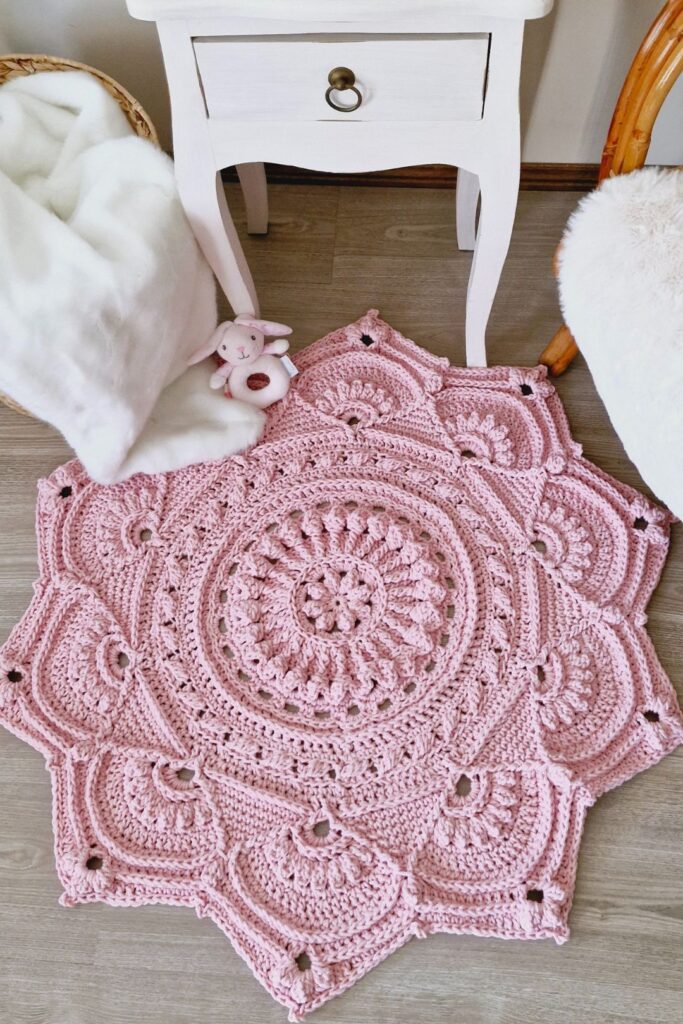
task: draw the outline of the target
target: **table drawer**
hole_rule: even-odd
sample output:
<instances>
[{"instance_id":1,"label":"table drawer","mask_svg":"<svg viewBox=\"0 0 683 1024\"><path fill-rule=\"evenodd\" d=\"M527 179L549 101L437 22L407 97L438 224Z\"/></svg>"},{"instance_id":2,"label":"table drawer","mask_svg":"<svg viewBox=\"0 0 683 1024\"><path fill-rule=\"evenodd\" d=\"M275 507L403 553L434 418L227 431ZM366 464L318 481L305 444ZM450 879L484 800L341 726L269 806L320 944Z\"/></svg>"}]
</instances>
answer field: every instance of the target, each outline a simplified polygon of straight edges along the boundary
<instances>
[{"instance_id":1,"label":"table drawer","mask_svg":"<svg viewBox=\"0 0 683 1024\"><path fill-rule=\"evenodd\" d=\"M215 37L194 39L194 47L208 114L213 118L241 121L309 121L313 120L422 121L478 120L482 115L489 46L489 34L365 37L350 35L314 37ZM360 97L360 104L355 111L337 111L326 102L329 72L338 67L352 69L358 94L347 89L330 93L331 101L348 107Z\"/></svg>"}]
</instances>

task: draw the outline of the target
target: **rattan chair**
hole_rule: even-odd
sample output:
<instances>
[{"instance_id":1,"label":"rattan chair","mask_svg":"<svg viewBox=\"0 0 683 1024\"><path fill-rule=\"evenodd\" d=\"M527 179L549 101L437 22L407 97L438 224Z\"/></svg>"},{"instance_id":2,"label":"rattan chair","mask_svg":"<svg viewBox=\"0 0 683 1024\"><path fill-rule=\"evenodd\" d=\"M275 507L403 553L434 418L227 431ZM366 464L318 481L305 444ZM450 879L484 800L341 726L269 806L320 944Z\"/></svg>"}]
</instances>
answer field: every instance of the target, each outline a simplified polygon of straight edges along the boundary
<instances>
[{"instance_id":1,"label":"rattan chair","mask_svg":"<svg viewBox=\"0 0 683 1024\"><path fill-rule=\"evenodd\" d=\"M599 183L609 177L630 172L644 166L649 148L653 126L664 101L683 69L683 0L669 0L661 11L642 42L624 83L614 112L603 151L599 175ZM541 355L539 361L549 367L550 375L557 376L564 372L578 353L578 347L568 327L563 324Z\"/></svg>"}]
</instances>

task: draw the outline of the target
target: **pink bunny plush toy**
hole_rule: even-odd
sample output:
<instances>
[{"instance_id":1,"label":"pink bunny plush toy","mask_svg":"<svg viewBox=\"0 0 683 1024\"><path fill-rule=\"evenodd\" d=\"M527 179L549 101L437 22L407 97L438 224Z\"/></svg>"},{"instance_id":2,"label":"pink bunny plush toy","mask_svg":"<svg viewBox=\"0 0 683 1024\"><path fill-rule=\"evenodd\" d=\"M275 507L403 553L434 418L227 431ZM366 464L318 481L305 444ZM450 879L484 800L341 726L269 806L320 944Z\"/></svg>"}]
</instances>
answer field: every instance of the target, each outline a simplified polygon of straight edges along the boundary
<instances>
[{"instance_id":1,"label":"pink bunny plush toy","mask_svg":"<svg viewBox=\"0 0 683 1024\"><path fill-rule=\"evenodd\" d=\"M290 376L278 356L284 354L289 349L289 342L280 337L266 343L265 336L289 335L293 330L288 326L259 319L249 315L239 315L234 320L220 323L207 343L190 357L187 365L193 365L215 352L226 361L210 378L210 387L215 389L226 386L228 380L230 393L234 398L253 404L263 409L282 398L288 392ZM247 379L256 374L266 375L269 383L257 390L249 387Z\"/></svg>"}]
</instances>

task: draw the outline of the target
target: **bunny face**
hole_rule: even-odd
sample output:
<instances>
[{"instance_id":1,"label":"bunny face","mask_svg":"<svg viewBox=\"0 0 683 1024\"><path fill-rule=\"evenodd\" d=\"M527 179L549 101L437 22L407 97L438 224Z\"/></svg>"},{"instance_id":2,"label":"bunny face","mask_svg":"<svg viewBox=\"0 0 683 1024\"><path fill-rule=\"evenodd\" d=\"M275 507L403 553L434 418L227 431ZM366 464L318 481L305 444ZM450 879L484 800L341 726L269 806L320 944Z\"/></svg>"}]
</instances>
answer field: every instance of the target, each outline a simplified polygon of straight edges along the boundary
<instances>
[{"instance_id":1,"label":"bunny face","mask_svg":"<svg viewBox=\"0 0 683 1024\"><path fill-rule=\"evenodd\" d=\"M264 334L255 327L233 323L229 323L224 328L221 339L216 351L220 357L233 366L246 365L255 361L263 352L264 344Z\"/></svg>"},{"instance_id":2,"label":"bunny face","mask_svg":"<svg viewBox=\"0 0 683 1024\"><path fill-rule=\"evenodd\" d=\"M269 350L282 354L289 346L281 337L291 333L292 329L285 325L260 319L250 314L241 314L232 321L226 321L219 325L212 334L189 358L188 365L194 365L216 351L230 366L248 365L258 359L264 349L266 337L278 337L278 341L269 343Z\"/></svg>"}]
</instances>

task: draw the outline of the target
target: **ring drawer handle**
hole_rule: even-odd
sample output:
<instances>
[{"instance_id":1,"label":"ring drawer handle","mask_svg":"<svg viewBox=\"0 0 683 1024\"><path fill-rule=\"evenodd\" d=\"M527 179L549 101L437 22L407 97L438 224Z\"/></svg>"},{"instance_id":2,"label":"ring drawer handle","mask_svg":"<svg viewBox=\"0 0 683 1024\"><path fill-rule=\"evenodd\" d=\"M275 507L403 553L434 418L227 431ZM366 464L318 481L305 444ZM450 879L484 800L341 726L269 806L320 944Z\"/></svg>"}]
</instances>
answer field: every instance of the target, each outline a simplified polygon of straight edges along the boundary
<instances>
[{"instance_id":1,"label":"ring drawer handle","mask_svg":"<svg viewBox=\"0 0 683 1024\"><path fill-rule=\"evenodd\" d=\"M353 71L345 67L338 67L329 72L328 78L329 86L325 94L326 101L330 107L340 112L352 112L356 110L360 107L363 98L361 93L355 84L356 79ZM356 95L356 100L354 104L349 106L339 105L332 100L331 94L336 91L340 92L347 91L351 91Z\"/></svg>"}]
</instances>

